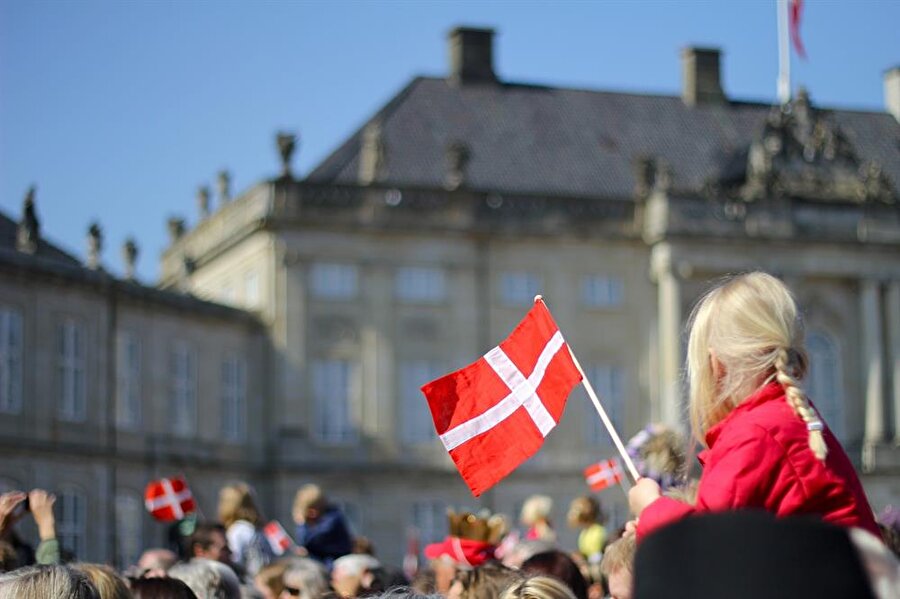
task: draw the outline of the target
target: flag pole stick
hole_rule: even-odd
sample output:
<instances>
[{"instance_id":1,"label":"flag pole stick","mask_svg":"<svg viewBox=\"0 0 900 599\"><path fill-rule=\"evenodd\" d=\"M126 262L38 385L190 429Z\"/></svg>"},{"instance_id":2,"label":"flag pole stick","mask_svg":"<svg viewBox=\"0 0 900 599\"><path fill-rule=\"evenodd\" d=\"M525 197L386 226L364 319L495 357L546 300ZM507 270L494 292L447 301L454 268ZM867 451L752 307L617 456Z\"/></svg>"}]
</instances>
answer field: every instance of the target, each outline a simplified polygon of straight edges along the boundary
<instances>
[{"instance_id":1,"label":"flag pole stick","mask_svg":"<svg viewBox=\"0 0 900 599\"><path fill-rule=\"evenodd\" d=\"M606 412L599 400L588 378L585 374L571 347L567 341L566 346L573 361L582 378L582 383L586 390L588 395L614 443L634 482L638 481L640 476L631 458L628 454L620 438ZM535 297L535 302L540 301L546 304L540 294Z\"/></svg>"},{"instance_id":2,"label":"flag pole stick","mask_svg":"<svg viewBox=\"0 0 900 599\"><path fill-rule=\"evenodd\" d=\"M779 72L777 89L779 100L782 105L787 104L791 99L790 62L788 0L776 0L778 32L779 60Z\"/></svg>"},{"instance_id":3,"label":"flag pole stick","mask_svg":"<svg viewBox=\"0 0 900 599\"><path fill-rule=\"evenodd\" d=\"M601 419L616 447L626 467L634 482L638 480L640 476L631 458L628 454L619 436L605 410L599 400L589 380L571 348L567 342L567 347L575 365L582 377L582 383L594 407Z\"/></svg>"}]
</instances>

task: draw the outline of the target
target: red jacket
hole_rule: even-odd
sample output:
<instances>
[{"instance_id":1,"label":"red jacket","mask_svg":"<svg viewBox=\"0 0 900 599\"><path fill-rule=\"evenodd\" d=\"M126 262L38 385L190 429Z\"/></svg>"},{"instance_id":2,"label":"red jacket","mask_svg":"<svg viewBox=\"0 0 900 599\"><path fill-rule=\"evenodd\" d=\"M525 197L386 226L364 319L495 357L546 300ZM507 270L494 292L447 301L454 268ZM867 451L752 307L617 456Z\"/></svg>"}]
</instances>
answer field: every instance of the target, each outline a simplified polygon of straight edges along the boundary
<instances>
[{"instance_id":1,"label":"red jacket","mask_svg":"<svg viewBox=\"0 0 900 599\"><path fill-rule=\"evenodd\" d=\"M720 511L745 508L765 510L780 516L817 514L825 521L844 526L861 527L881 538L870 506L852 464L839 443L828 429L824 431L828 454L825 462L818 460L809 448L807 426L788 404L780 384L773 382L761 389L738 406L722 421L709 429L706 438L708 448L697 456L704 467L699 483L696 507L663 496L646 507L640 516L637 531L639 538L662 526L695 512Z\"/></svg>"}]
</instances>

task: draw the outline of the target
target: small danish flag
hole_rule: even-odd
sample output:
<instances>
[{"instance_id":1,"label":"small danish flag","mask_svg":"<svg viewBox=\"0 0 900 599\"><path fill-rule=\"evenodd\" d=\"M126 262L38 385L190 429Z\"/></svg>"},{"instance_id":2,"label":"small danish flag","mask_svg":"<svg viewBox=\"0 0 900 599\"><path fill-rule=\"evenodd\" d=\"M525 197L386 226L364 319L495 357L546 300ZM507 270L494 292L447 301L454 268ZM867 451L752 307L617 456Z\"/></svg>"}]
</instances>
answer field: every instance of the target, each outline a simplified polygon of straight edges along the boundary
<instances>
[{"instance_id":1,"label":"small danish flag","mask_svg":"<svg viewBox=\"0 0 900 599\"><path fill-rule=\"evenodd\" d=\"M422 389L430 408L438 435L474 496L478 496L502 479L539 450L545 438L561 419L568 395L582 377L557 326L539 295L531 310L508 337L473 364L428 383Z\"/></svg>"},{"instance_id":2,"label":"small danish flag","mask_svg":"<svg viewBox=\"0 0 900 599\"><path fill-rule=\"evenodd\" d=\"M279 556L284 554L293 544L292 540L278 521L274 520L266 524L263 530L266 539L275 555Z\"/></svg>"},{"instance_id":3,"label":"small danish flag","mask_svg":"<svg viewBox=\"0 0 900 599\"><path fill-rule=\"evenodd\" d=\"M183 477L163 478L151 481L145 488L145 506L154 518L160 521L169 522L181 520L188 514L193 513L196 509L196 504L192 494Z\"/></svg>"},{"instance_id":4,"label":"small danish flag","mask_svg":"<svg viewBox=\"0 0 900 599\"><path fill-rule=\"evenodd\" d=\"M589 466L584 470L584 474L586 482L590 489L595 492L601 491L615 484L620 484L624 477L624 473L617 459L609 459Z\"/></svg>"}]
</instances>

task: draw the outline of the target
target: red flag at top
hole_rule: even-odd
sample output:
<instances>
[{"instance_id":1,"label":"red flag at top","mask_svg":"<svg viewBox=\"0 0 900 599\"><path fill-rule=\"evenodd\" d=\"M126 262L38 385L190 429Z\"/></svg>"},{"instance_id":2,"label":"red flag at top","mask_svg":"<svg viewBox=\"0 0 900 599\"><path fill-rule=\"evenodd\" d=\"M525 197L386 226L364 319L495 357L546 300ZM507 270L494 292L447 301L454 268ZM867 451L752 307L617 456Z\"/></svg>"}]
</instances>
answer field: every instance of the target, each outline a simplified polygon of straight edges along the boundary
<instances>
[{"instance_id":1,"label":"red flag at top","mask_svg":"<svg viewBox=\"0 0 900 599\"><path fill-rule=\"evenodd\" d=\"M185 481L182 477L164 478L152 481L145 488L145 507L155 519L165 522L182 520L186 515L196 511L196 505L192 494Z\"/></svg>"},{"instance_id":2,"label":"red flag at top","mask_svg":"<svg viewBox=\"0 0 900 599\"><path fill-rule=\"evenodd\" d=\"M437 432L473 495L477 497L511 472L540 449L545 438L561 419L568 395L581 378L562 336L543 301L537 297L534 306L507 339L471 365L426 384L422 390L427 399Z\"/></svg>"},{"instance_id":3,"label":"red flag at top","mask_svg":"<svg viewBox=\"0 0 900 599\"><path fill-rule=\"evenodd\" d=\"M584 471L585 480L590 489L595 492L601 491L612 485L621 483L624 477L621 467L616 459L608 459L587 467Z\"/></svg>"},{"instance_id":4,"label":"red flag at top","mask_svg":"<svg viewBox=\"0 0 900 599\"><path fill-rule=\"evenodd\" d=\"M802 58L806 59L806 53L800 35L800 27L803 5L803 0L789 0L789 28L791 40L798 55Z\"/></svg>"},{"instance_id":5,"label":"red flag at top","mask_svg":"<svg viewBox=\"0 0 900 599\"><path fill-rule=\"evenodd\" d=\"M266 524L263 530L264 535L272 550L278 556L283 555L293 544L291 539L278 521L274 520Z\"/></svg>"}]
</instances>

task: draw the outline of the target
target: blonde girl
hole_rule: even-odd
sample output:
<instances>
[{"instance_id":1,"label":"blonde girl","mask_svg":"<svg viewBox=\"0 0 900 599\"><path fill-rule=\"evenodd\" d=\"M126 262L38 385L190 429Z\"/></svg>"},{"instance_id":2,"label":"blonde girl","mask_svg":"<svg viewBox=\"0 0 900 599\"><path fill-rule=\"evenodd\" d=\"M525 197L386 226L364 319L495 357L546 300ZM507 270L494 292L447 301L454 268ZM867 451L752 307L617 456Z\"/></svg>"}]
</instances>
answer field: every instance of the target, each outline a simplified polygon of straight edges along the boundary
<instances>
[{"instance_id":1,"label":"blonde girl","mask_svg":"<svg viewBox=\"0 0 900 599\"><path fill-rule=\"evenodd\" d=\"M661 495L658 483L642 478L628 494L633 513L638 516L637 533L639 538L657 528L696 511L716 511L746 508L763 509L780 516L816 515L831 523L862 528L878 536L873 514L851 462L805 394L801 382L808 368L797 305L788 288L778 279L765 273L755 272L731 278L709 292L697 304L692 315L686 363L690 387L690 418L695 439L706 448L698 457L704 468L699 484L695 507Z\"/></svg>"}]
</instances>

